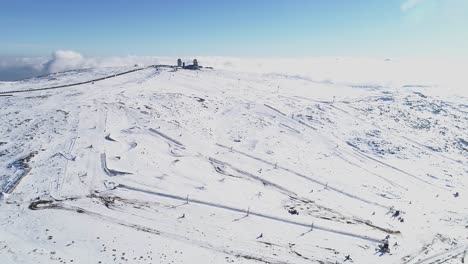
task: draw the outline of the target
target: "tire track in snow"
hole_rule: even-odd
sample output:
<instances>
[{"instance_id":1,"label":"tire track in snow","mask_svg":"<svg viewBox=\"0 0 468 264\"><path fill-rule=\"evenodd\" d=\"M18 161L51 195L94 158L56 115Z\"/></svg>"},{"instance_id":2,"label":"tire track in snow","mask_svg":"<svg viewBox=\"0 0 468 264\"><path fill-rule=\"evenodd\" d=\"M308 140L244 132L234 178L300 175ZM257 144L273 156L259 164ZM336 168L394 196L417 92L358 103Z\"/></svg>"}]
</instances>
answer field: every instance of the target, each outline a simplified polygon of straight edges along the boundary
<instances>
[{"instance_id":1,"label":"tire track in snow","mask_svg":"<svg viewBox=\"0 0 468 264\"><path fill-rule=\"evenodd\" d=\"M383 208L388 209L392 208L389 206L383 205L347 192L339 189L319 180L305 175L282 166L276 163L271 162L249 154L226 146L218 143L215 145L250 158L261 162L275 167L282 170L286 171L294 175L305 179L309 181L313 182L333 191L346 196L353 199L358 200L365 203L374 205Z\"/></svg>"},{"instance_id":2,"label":"tire track in snow","mask_svg":"<svg viewBox=\"0 0 468 264\"><path fill-rule=\"evenodd\" d=\"M304 197L300 196L294 192L288 189L276 184L269 181L261 177L256 176L250 173L237 168L228 163L214 159L215 158L209 158L210 163L214 166L216 171L221 174L233 177L239 178L239 177L228 173L219 168L219 165L230 168L236 172L243 175L253 179L259 181L266 186L269 186L278 190L279 192L296 201L299 201L303 203L308 205L313 204L315 208L321 211L325 211L330 213L332 215L316 216L311 215L312 217L322 219L343 223L335 219L338 217L344 221L352 221L356 223L364 224L378 230L383 231L390 234L399 234L400 231L393 230L385 228L372 224L371 222L356 216L352 215L352 217L346 216L330 208L318 204L314 201Z\"/></svg>"},{"instance_id":3,"label":"tire track in snow","mask_svg":"<svg viewBox=\"0 0 468 264\"><path fill-rule=\"evenodd\" d=\"M184 145L180 142L174 139L159 131L155 129L151 128L149 128L149 132L150 131L158 135L175 144L180 147L184 148Z\"/></svg>"},{"instance_id":4,"label":"tire track in snow","mask_svg":"<svg viewBox=\"0 0 468 264\"><path fill-rule=\"evenodd\" d=\"M276 184L261 177L257 176L245 171L235 167L230 164L226 162L215 159L211 157L208 157L209 161L215 166L214 164L220 165L231 168L231 169L240 174L248 177L260 182L264 185L266 186L270 186L276 189L282 193L288 196L292 196L298 199L304 200L302 199L308 200L308 199L300 197L294 192L293 192L288 189ZM226 173L220 172L221 171L214 169L220 173L224 174Z\"/></svg>"},{"instance_id":5,"label":"tire track in snow","mask_svg":"<svg viewBox=\"0 0 468 264\"><path fill-rule=\"evenodd\" d=\"M62 176L61 178L63 179L58 179L57 185L56 188L56 192L60 198L61 196L62 198L62 188L64 185L66 181L67 176L68 164L70 159L66 157L69 156L70 156L76 142L77 137L73 137L75 138L72 138L68 148L65 154L67 155L62 154L62 156L64 156L66 160L65 161L64 171Z\"/></svg>"},{"instance_id":6,"label":"tire track in snow","mask_svg":"<svg viewBox=\"0 0 468 264\"><path fill-rule=\"evenodd\" d=\"M373 161L387 167L397 171L401 173L411 177L419 181L432 187L434 187L439 188L444 190L448 190L448 189L441 186L435 185L435 184L425 180L413 174L409 173L394 166L386 163L374 158L369 156L370 155L365 154L360 150L356 147L348 142L345 143L354 149L357 154L358 155Z\"/></svg>"},{"instance_id":7,"label":"tire track in snow","mask_svg":"<svg viewBox=\"0 0 468 264\"><path fill-rule=\"evenodd\" d=\"M40 200L31 203L28 209L35 210L42 210L51 209L67 211L81 214L85 214L91 217L118 225L126 227L150 234L156 235L197 246L202 248L244 259L251 260L268 264L282 264L287 262L256 253L248 252L236 251L229 247L225 247L223 243L219 246L205 241L199 240L191 236L185 236L174 233L165 232L146 225L138 224L123 220L119 218L105 215L101 213L97 213L74 205L68 205L63 202ZM92 198L91 196L86 198Z\"/></svg>"},{"instance_id":8,"label":"tire track in snow","mask_svg":"<svg viewBox=\"0 0 468 264\"><path fill-rule=\"evenodd\" d=\"M394 187L397 187L405 191L409 191L407 190L409 189L399 184L388 179L387 178L369 170L364 167L349 160L339 153L335 153L336 156L346 162L351 165L359 168L381 179L385 181Z\"/></svg>"},{"instance_id":9,"label":"tire track in snow","mask_svg":"<svg viewBox=\"0 0 468 264\"><path fill-rule=\"evenodd\" d=\"M181 152L181 150L185 150L185 146L180 142L155 129L151 128L149 128L149 131L163 138L169 146L169 153L171 156L178 157L182 157L183 155Z\"/></svg>"},{"instance_id":10,"label":"tire track in snow","mask_svg":"<svg viewBox=\"0 0 468 264\"><path fill-rule=\"evenodd\" d=\"M421 260L414 262L412 262L412 264L432 264L443 263L459 256L466 253L468 250L468 246L460 246L449 250L445 251L431 256ZM410 262L407 263L411 263L411 261Z\"/></svg>"},{"instance_id":11,"label":"tire track in snow","mask_svg":"<svg viewBox=\"0 0 468 264\"><path fill-rule=\"evenodd\" d=\"M346 141L344 146L349 146L351 149L353 151L358 155L364 158L372 161L389 168L411 177L421 182L429 185L430 186L445 189L441 187L427 181L415 175L405 171L392 165L388 164L377 159L373 158L368 155L364 154L361 150L351 144L347 141ZM298 121L300 124L307 125L305 126L315 129L313 130L317 130L304 122L298 119L293 118L293 119ZM333 141L327 138L329 141L339 145ZM385 181L389 181L387 178ZM392 183L393 186L396 183ZM341 139L336 138L339 140ZM380 178L382 177L377 176Z\"/></svg>"},{"instance_id":12,"label":"tire track in snow","mask_svg":"<svg viewBox=\"0 0 468 264\"><path fill-rule=\"evenodd\" d=\"M301 120L294 117L294 116L290 118L286 114L275 108L266 104L263 105L266 106L266 107L278 113L283 116L286 120L290 121L294 121L315 131L319 131L318 130L317 128L313 127ZM348 161L348 163L352 165L362 169L383 180L393 186L396 187L403 188L401 189L407 190L408 189L386 178L375 173L369 171L359 166ZM326 137L323 137L327 140L336 144L336 143ZM320 101L316 101L322 103L327 103ZM319 135L323 136L318 132L316 132L320 134ZM290 99L292 98L284 97ZM297 129L296 131L300 133ZM306 99L308 98L304 98L302 99ZM314 101L315 103L315 100L311 100ZM344 159L341 157L340 157L340 158ZM301 98L303 97L298 97Z\"/></svg>"},{"instance_id":13,"label":"tire track in snow","mask_svg":"<svg viewBox=\"0 0 468 264\"><path fill-rule=\"evenodd\" d=\"M119 184L115 187L118 188L140 192L162 197L181 201L209 206L227 210L239 213L242 213L259 217L266 219L285 223L308 228L311 229L311 224L294 221L279 217L258 212L238 208L217 203L199 200L186 197L147 190L134 187L123 184ZM338 230L320 225L313 224L313 230L317 229L322 231L350 237L377 243L381 242L381 239L377 238L350 232L342 230Z\"/></svg>"},{"instance_id":14,"label":"tire track in snow","mask_svg":"<svg viewBox=\"0 0 468 264\"><path fill-rule=\"evenodd\" d=\"M434 184L423 179L415 175L398 168L394 166L378 160L367 155L363 153L359 149L347 142L346 141L346 145L350 146L353 151L358 155L364 158L366 158L372 161L389 168L397 171L413 178L430 186L446 190L449 190L447 189L442 187ZM300 120L293 117L291 119L317 132L316 128L309 125L301 120ZM267 107L282 115L286 118L288 118L285 114L275 108L272 107L265 104ZM372 174L388 182L392 185L399 185L395 183L390 183L391 181L375 174ZM302 99L310 100L316 102L325 103L323 102L317 101L310 99L304 98ZM326 137L328 141L334 142L330 140ZM346 111L339 109L338 110L346 112ZM330 103L326 103L327 105L331 105ZM375 126L379 128L376 124ZM298 97L301 98L303 97Z\"/></svg>"}]
</instances>

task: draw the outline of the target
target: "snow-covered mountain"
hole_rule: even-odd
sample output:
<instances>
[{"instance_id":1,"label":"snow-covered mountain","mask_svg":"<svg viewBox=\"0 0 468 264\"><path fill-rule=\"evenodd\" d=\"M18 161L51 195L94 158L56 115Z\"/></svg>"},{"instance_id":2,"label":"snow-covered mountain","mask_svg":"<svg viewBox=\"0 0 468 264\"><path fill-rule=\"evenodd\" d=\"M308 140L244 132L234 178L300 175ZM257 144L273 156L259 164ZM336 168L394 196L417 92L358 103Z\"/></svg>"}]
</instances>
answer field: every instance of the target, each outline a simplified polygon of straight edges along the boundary
<instances>
[{"instance_id":1,"label":"snow-covered mountain","mask_svg":"<svg viewBox=\"0 0 468 264\"><path fill-rule=\"evenodd\" d=\"M385 86L364 84L349 85L308 79L297 75L210 69L195 71L159 67L127 68L97 68L64 72L16 82L0 82L0 202L0 263L350 263L461 263L468 246L468 207L465 197L468 193L468 107L466 98L437 96L425 93L432 88L420 84ZM388 241L389 250L381 250L384 241Z\"/></svg>"}]
</instances>

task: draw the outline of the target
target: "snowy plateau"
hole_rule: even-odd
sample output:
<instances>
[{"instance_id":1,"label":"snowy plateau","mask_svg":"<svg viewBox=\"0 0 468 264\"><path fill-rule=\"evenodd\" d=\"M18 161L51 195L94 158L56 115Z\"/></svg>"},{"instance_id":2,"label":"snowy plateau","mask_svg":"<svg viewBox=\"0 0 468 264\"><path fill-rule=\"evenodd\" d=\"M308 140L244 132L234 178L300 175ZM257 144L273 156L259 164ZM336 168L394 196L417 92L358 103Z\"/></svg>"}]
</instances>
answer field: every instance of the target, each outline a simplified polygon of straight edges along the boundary
<instances>
[{"instance_id":1,"label":"snowy plateau","mask_svg":"<svg viewBox=\"0 0 468 264\"><path fill-rule=\"evenodd\" d=\"M329 81L316 81L293 74L266 73L216 68L197 71L151 66L94 68L62 72L15 82L0 82L0 263L331 263L398 263L417 264L440 263L465 263L468 243L468 107L466 97L431 94L432 87L423 83L409 83L398 85L348 84Z\"/></svg>"}]
</instances>

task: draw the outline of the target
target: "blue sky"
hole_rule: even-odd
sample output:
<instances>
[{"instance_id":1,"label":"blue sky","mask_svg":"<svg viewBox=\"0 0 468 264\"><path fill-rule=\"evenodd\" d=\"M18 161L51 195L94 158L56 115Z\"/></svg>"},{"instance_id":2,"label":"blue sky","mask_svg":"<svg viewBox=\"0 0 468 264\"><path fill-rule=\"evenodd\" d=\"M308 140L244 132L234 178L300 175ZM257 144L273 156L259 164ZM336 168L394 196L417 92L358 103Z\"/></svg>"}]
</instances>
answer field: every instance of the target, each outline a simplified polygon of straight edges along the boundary
<instances>
[{"instance_id":1,"label":"blue sky","mask_svg":"<svg viewBox=\"0 0 468 264\"><path fill-rule=\"evenodd\" d=\"M447 57L468 56L468 1L464 0L242 0L231 1L211 0L137 0L98 0L65 1L61 0L0 0L0 56L45 56L58 49L74 50L89 56L151 55L164 56L211 55L222 56L261 57L265 56L286 57L317 56L388 57L427 57L436 56Z\"/></svg>"}]
</instances>

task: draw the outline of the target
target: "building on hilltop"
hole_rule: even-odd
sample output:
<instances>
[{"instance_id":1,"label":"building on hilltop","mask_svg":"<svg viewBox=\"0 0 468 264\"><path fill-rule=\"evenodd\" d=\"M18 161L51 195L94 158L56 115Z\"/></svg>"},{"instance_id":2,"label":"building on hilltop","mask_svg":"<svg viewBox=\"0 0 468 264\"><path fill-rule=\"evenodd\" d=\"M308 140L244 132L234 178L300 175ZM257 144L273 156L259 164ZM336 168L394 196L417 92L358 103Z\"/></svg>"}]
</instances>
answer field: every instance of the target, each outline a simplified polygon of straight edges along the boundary
<instances>
[{"instance_id":1,"label":"building on hilltop","mask_svg":"<svg viewBox=\"0 0 468 264\"><path fill-rule=\"evenodd\" d=\"M198 60L196 59L193 60L193 64L186 65L184 61L183 63L181 59L178 59L177 62L178 67L182 67L184 69L194 70L198 70L202 68L203 67L198 64Z\"/></svg>"}]
</instances>

